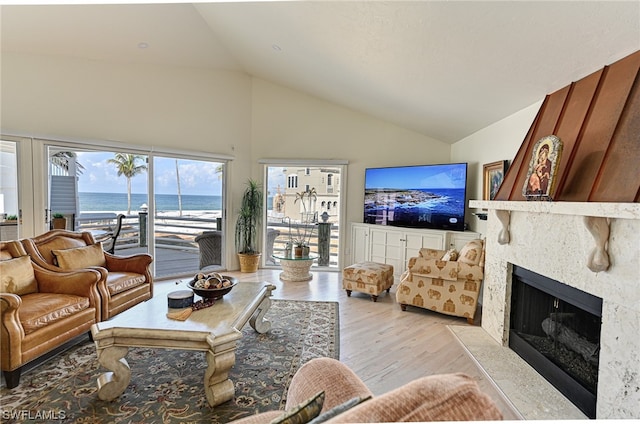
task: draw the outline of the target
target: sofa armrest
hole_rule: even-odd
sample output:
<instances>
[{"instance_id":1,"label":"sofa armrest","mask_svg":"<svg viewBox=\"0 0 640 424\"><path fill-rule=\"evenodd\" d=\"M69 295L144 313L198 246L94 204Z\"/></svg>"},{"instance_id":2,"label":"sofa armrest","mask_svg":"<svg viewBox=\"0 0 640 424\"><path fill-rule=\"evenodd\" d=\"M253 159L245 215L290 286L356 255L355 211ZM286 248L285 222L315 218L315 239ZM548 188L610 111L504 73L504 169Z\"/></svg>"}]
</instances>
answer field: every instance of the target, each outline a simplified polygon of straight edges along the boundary
<instances>
[{"instance_id":1,"label":"sofa armrest","mask_svg":"<svg viewBox=\"0 0 640 424\"><path fill-rule=\"evenodd\" d=\"M153 261L153 257L149 254L145 253L134 254L125 256L121 255L113 255L107 252L104 253L107 270L125 272L133 272L141 274L145 274L148 272L148 268Z\"/></svg>"},{"instance_id":2,"label":"sofa armrest","mask_svg":"<svg viewBox=\"0 0 640 424\"><path fill-rule=\"evenodd\" d=\"M401 387L362 403L330 420L326 423L399 422L463 421L475 421L498 420L502 419L502 414L490 397L480 391L476 383L472 378L461 373L436 375L419 378Z\"/></svg>"},{"instance_id":3,"label":"sofa armrest","mask_svg":"<svg viewBox=\"0 0 640 424\"><path fill-rule=\"evenodd\" d=\"M21 356L21 341L25 336L24 330L19 319L19 308L22 303L20 296L10 293L0 293L0 303L1 325L0 332L1 336L0 340L1 362L2 369L7 370L14 369L20 365Z\"/></svg>"},{"instance_id":4,"label":"sofa armrest","mask_svg":"<svg viewBox=\"0 0 640 424\"><path fill-rule=\"evenodd\" d=\"M428 259L420 257L416 259L415 263L411 266L409 268L412 274L432 278L445 279L443 280L456 281L458 278L458 263L454 261L443 261L435 259Z\"/></svg>"},{"instance_id":5,"label":"sofa armrest","mask_svg":"<svg viewBox=\"0 0 640 424\"><path fill-rule=\"evenodd\" d=\"M39 292L52 293L69 294L79 296L87 297L95 300L98 296L97 285L101 278L100 272L95 269L82 269L71 271L62 271L54 272L34 265L34 272L38 285Z\"/></svg>"},{"instance_id":6,"label":"sofa armrest","mask_svg":"<svg viewBox=\"0 0 640 424\"><path fill-rule=\"evenodd\" d=\"M429 248L421 248L419 252L419 256L422 258L429 259L439 259L443 257L443 256L446 252L446 250L433 249Z\"/></svg>"},{"instance_id":7,"label":"sofa armrest","mask_svg":"<svg viewBox=\"0 0 640 424\"><path fill-rule=\"evenodd\" d=\"M325 391L325 396L322 412L326 411L354 397L366 397L374 395L356 374L344 364L332 358L315 358L304 364L295 374L290 384L287 394L286 409L294 407L320 391Z\"/></svg>"},{"instance_id":8,"label":"sofa armrest","mask_svg":"<svg viewBox=\"0 0 640 424\"><path fill-rule=\"evenodd\" d=\"M482 281L484 277L484 270L483 266L477 265L472 265L464 263L459 263L458 276L459 279L469 280Z\"/></svg>"}]
</instances>

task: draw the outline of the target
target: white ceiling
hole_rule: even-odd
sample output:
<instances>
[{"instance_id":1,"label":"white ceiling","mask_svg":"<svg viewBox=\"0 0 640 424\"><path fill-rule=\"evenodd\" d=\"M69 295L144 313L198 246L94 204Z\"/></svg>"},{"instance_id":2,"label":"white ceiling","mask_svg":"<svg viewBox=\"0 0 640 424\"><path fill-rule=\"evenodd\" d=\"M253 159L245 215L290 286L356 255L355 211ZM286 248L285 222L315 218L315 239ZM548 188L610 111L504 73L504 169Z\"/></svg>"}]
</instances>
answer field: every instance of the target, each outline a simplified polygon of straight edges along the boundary
<instances>
[{"instance_id":1,"label":"white ceiling","mask_svg":"<svg viewBox=\"0 0 640 424\"><path fill-rule=\"evenodd\" d=\"M412 1L222 2L206 3L6 6L0 10L2 51L78 57L97 60L234 70L269 80L369 114L451 144L535 102L554 91L640 49L640 1L619 1ZM139 43L147 43L148 48L138 48Z\"/></svg>"}]
</instances>

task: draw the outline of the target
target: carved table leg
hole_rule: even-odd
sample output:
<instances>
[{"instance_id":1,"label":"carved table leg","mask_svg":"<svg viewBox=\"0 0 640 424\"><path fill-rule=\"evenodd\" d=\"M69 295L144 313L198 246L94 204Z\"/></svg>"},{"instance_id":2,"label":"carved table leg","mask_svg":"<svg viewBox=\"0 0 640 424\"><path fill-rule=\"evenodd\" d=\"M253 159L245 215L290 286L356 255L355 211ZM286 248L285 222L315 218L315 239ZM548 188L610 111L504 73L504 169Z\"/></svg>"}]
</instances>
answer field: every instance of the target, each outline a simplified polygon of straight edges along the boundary
<instances>
[{"instance_id":1,"label":"carved table leg","mask_svg":"<svg viewBox=\"0 0 640 424\"><path fill-rule=\"evenodd\" d=\"M98 397L102 400L112 400L124 393L130 381L131 375L131 370L124 356L129 352L127 347L112 346L102 349L97 352L99 362L102 366L111 371L100 375L97 381L98 389Z\"/></svg>"},{"instance_id":2,"label":"carved table leg","mask_svg":"<svg viewBox=\"0 0 640 424\"><path fill-rule=\"evenodd\" d=\"M268 332L271 328L271 323L264 318L269 309L271 305L271 298L267 297L263 299L263 300L252 317L250 319L250 324L253 329L257 332L261 334Z\"/></svg>"},{"instance_id":3,"label":"carved table leg","mask_svg":"<svg viewBox=\"0 0 640 424\"><path fill-rule=\"evenodd\" d=\"M207 400L210 406L215 406L232 399L235 394L235 388L233 383L228 376L230 370L235 363L235 354L236 344L235 339L217 346L213 344L220 342L210 335L207 339L211 347L206 353L207 368L205 372L204 381L204 387Z\"/></svg>"}]
</instances>

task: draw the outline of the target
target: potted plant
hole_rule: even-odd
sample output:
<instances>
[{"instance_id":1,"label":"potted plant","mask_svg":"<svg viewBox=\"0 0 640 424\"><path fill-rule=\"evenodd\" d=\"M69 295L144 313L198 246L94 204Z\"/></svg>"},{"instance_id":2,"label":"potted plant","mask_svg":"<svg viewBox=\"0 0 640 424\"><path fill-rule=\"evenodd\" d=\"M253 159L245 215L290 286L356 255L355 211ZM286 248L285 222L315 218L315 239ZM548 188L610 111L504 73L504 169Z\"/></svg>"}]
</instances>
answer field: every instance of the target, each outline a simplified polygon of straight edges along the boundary
<instances>
[{"instance_id":1,"label":"potted plant","mask_svg":"<svg viewBox=\"0 0 640 424\"><path fill-rule=\"evenodd\" d=\"M262 218L263 194L258 182L249 178L242 200L235 229L235 243L240 265L240 272L256 272L261 255L257 248L258 224Z\"/></svg>"},{"instance_id":2,"label":"potted plant","mask_svg":"<svg viewBox=\"0 0 640 424\"><path fill-rule=\"evenodd\" d=\"M17 215L9 215L6 217L6 221L11 222L17 222L18 218Z\"/></svg>"},{"instance_id":3,"label":"potted plant","mask_svg":"<svg viewBox=\"0 0 640 424\"><path fill-rule=\"evenodd\" d=\"M52 223L53 229L66 229L66 219L64 215L60 213L54 213L53 216Z\"/></svg>"}]
</instances>

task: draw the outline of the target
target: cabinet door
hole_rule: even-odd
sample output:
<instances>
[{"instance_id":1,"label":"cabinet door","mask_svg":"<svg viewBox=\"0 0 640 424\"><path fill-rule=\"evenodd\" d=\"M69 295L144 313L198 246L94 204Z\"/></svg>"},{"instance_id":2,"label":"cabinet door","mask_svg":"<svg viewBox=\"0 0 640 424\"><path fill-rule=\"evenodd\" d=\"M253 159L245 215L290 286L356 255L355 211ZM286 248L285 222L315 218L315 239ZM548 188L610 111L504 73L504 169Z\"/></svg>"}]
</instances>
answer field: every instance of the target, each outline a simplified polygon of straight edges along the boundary
<instances>
[{"instance_id":1,"label":"cabinet door","mask_svg":"<svg viewBox=\"0 0 640 424\"><path fill-rule=\"evenodd\" d=\"M352 263L363 262L369 260L369 228L366 226L352 225L351 238L351 245L352 251L351 255L352 259Z\"/></svg>"},{"instance_id":2,"label":"cabinet door","mask_svg":"<svg viewBox=\"0 0 640 424\"><path fill-rule=\"evenodd\" d=\"M401 231L386 229L388 228L372 228L370 231L370 261L387 264L394 266L394 274L400 275L402 272L403 261L402 260L405 240Z\"/></svg>"}]
</instances>

